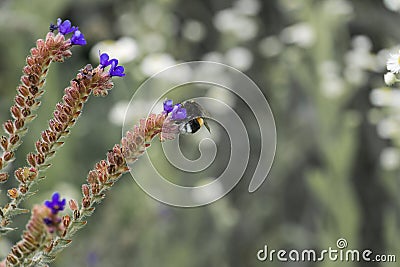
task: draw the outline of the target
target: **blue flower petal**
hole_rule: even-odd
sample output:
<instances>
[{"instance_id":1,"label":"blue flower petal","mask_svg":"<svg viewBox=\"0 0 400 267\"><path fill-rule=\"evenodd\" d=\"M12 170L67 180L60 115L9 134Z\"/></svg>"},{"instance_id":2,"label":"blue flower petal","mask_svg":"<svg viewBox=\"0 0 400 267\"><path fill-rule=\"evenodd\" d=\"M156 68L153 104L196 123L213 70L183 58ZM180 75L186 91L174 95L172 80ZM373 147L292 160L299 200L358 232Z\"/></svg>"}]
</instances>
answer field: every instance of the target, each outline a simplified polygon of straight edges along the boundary
<instances>
[{"instance_id":1,"label":"blue flower petal","mask_svg":"<svg viewBox=\"0 0 400 267\"><path fill-rule=\"evenodd\" d=\"M173 105L173 100L169 99L166 99L163 103L163 108L166 113L170 113L173 109L174 108Z\"/></svg>"},{"instance_id":2,"label":"blue flower petal","mask_svg":"<svg viewBox=\"0 0 400 267\"><path fill-rule=\"evenodd\" d=\"M186 109L184 107L183 109L181 104L176 104L178 105L175 105L171 113L171 116L172 120L181 120L186 119L187 115Z\"/></svg>"},{"instance_id":3,"label":"blue flower petal","mask_svg":"<svg viewBox=\"0 0 400 267\"><path fill-rule=\"evenodd\" d=\"M109 74L112 76L117 76L122 77L126 75L124 72L124 67L122 66L117 66L115 67L110 69Z\"/></svg>"},{"instance_id":4,"label":"blue flower petal","mask_svg":"<svg viewBox=\"0 0 400 267\"><path fill-rule=\"evenodd\" d=\"M86 41L83 34L78 30L75 30L71 38L71 44L76 45L86 45L87 42Z\"/></svg>"},{"instance_id":5,"label":"blue flower petal","mask_svg":"<svg viewBox=\"0 0 400 267\"><path fill-rule=\"evenodd\" d=\"M49 200L45 201L44 205L50 209L51 209L52 214L57 214L59 211L64 210L66 204L66 200L65 198L60 201L60 196L57 192L52 195L52 199L50 202Z\"/></svg>"},{"instance_id":6,"label":"blue flower petal","mask_svg":"<svg viewBox=\"0 0 400 267\"><path fill-rule=\"evenodd\" d=\"M109 55L106 53L102 53L100 56L100 64L102 68L104 68L112 63L109 60Z\"/></svg>"},{"instance_id":7,"label":"blue flower petal","mask_svg":"<svg viewBox=\"0 0 400 267\"><path fill-rule=\"evenodd\" d=\"M57 23L59 32L64 35L74 32L77 30L77 27L73 26L69 20L65 20L65 21L61 23L61 19L60 22L58 19Z\"/></svg>"}]
</instances>

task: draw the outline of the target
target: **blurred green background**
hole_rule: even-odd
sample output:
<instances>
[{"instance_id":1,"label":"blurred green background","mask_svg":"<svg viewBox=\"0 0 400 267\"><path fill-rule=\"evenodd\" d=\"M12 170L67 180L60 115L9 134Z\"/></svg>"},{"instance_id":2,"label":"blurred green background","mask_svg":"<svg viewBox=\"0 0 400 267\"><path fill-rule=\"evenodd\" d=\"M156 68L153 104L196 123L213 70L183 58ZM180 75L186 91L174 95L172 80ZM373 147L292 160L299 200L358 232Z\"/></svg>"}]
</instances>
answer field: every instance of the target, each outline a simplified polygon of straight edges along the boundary
<instances>
[{"instance_id":1,"label":"blurred green background","mask_svg":"<svg viewBox=\"0 0 400 267\"><path fill-rule=\"evenodd\" d=\"M32 125L11 169L24 165L25 154L35 149L33 144L47 124L54 106L61 98L63 90L81 67L88 63L97 64L97 50L111 50L126 68L127 77L115 80L115 87L107 98L94 98L90 100L66 144L59 152L47 174L48 178L38 186L39 192L24 205L28 208L47 199L56 191L68 198L78 198L87 173L121 137L121 115L137 87L148 77L160 70L176 63L194 60L210 60L228 64L246 73L263 91L271 106L277 124L278 146L274 164L267 180L259 190L249 195L247 189L259 152L254 148L258 141L257 131L249 131L252 147L251 162L241 182L225 198L205 207L185 209L164 205L147 196L135 183L130 175L125 175L116 185L66 250L57 259L51 266L324 266L365 266L367 263L337 262L259 262L255 254L266 245L271 249L317 249L336 248L336 239L346 238L349 249L371 249L376 253L400 255L399 169L400 165L400 104L396 89L384 88L383 78L387 54L398 49L400 31L399 27L400 0L304 0L300 1L284 0L191 1L177 0L136 1L120 0L47 1L0 0L0 122L7 119L26 55L37 39L45 37L50 22L55 22L58 17L71 20L85 35L88 46L72 48L74 55L64 63L52 65L38 118ZM0 254L3 258L21 233L16 231L0 241ZM14 225L22 229L28 218L28 214L17 218ZM246 110L246 106L239 101L231 101L237 110ZM367 266L397 266L397 264L372 262ZM185 146L198 144L185 138ZM220 167L226 162L222 159L213 163ZM0 200L5 201L4 190Z\"/></svg>"}]
</instances>

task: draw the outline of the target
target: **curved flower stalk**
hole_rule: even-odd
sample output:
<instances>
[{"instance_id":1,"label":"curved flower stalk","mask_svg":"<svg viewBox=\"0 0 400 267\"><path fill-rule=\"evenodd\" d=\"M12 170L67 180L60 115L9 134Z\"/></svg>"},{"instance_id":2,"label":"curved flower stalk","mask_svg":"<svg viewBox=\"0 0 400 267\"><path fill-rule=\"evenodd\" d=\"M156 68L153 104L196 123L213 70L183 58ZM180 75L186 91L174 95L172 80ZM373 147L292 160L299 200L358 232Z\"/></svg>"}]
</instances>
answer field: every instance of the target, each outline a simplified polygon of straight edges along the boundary
<instances>
[{"instance_id":1,"label":"curved flower stalk","mask_svg":"<svg viewBox=\"0 0 400 267\"><path fill-rule=\"evenodd\" d=\"M61 139L67 137L71 129L75 124L77 119L81 113L84 105L92 92L96 96L105 96L113 86L111 79L112 76L99 65L97 68L93 69L91 65L87 65L77 74L76 78L70 82L70 86L65 89L65 93L63 97L63 101L57 104L52 118L49 122L49 127L41 133L41 138L36 143L36 152L27 154L28 166L19 168L15 172L15 177L19 183L19 187L8 190L8 194L12 201L5 205L2 209L0 229L3 234L11 229L6 227L11 221L11 217L25 211L18 208L20 203L31 193L31 188L40 178L44 178L42 172L50 166L49 161L54 155L59 147L63 145Z\"/></svg>"},{"instance_id":2,"label":"curved flower stalk","mask_svg":"<svg viewBox=\"0 0 400 267\"><path fill-rule=\"evenodd\" d=\"M9 109L13 118L3 123L3 127L7 135L0 137L0 144L3 151L0 155L0 182L4 182L8 179L9 174L5 172L1 172L10 162L14 160L14 154L21 143L21 139L26 133L28 129L28 124L36 118L35 112L40 105L39 99L44 93L43 89L49 68L52 62L61 62L72 55L71 48L74 45L82 45L85 43L75 41L74 36L69 39L64 38L65 32L53 33L52 29L47 35L45 40L40 39L36 41L36 46L30 50L30 54L26 59L26 64L23 70L23 74L21 78L21 83L17 88L17 94L14 100L14 105ZM84 39L82 33L79 40Z\"/></svg>"},{"instance_id":3,"label":"curved flower stalk","mask_svg":"<svg viewBox=\"0 0 400 267\"><path fill-rule=\"evenodd\" d=\"M37 251L43 251L47 249L46 244L50 242L54 233L61 234L64 230L62 219L58 216L58 212L63 210L66 203L65 199L60 200L60 196L58 193L54 193L51 200L45 201L44 205L38 205L34 206L31 217L22 236L22 240L12 247L10 254L6 257L5 261L1 262L0 266L37 266L37 260L33 257Z\"/></svg>"},{"instance_id":4,"label":"curved flower stalk","mask_svg":"<svg viewBox=\"0 0 400 267\"><path fill-rule=\"evenodd\" d=\"M174 122L165 112L160 114L151 114L145 119L141 119L139 125L137 125L122 138L121 143L116 145L107 153L107 157L96 164L94 168L88 173L86 183L82 185L82 199L80 205L74 200L69 200L69 207L73 214L63 216L61 229L62 233L53 237L51 240L44 239L40 246L41 247L47 246L45 250L37 250L36 254L28 257L36 259L34 264L43 265L53 261L58 254L60 252L71 243L73 235L86 224L85 218L91 215L95 209L95 205L101 202L105 197L105 192L109 190L119 178L129 170L127 163L133 162L145 152L146 148L150 146L152 139L158 135L161 141L174 139L179 132L177 125ZM14 259L18 256L13 249L7 259L7 265L13 266L9 259ZM44 221L43 225L47 224Z\"/></svg>"},{"instance_id":5,"label":"curved flower stalk","mask_svg":"<svg viewBox=\"0 0 400 267\"><path fill-rule=\"evenodd\" d=\"M1 267L6 266L32 266L33 262L31 257L36 251L40 251L45 249L45 244L51 240L51 236L48 230L44 221L51 213L47 207L43 205L37 205L33 207L33 208L31 217L22 236L22 239L12 247L10 254L6 257L5 261L1 262L0 265Z\"/></svg>"}]
</instances>

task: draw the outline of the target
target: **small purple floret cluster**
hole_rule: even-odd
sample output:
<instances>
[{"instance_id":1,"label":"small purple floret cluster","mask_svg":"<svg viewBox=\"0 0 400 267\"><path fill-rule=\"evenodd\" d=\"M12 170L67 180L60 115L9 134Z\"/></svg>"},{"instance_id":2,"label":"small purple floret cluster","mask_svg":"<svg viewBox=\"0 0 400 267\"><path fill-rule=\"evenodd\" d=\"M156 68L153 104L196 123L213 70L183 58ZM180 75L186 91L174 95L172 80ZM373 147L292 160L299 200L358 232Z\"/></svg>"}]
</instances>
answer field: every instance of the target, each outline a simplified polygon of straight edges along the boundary
<instances>
[{"instance_id":1,"label":"small purple floret cluster","mask_svg":"<svg viewBox=\"0 0 400 267\"><path fill-rule=\"evenodd\" d=\"M61 222L61 219L57 216L58 212L64 210L66 204L66 200L65 198L61 200L60 198L60 194L56 191L52 196L52 200L47 200L44 202L45 206L51 210L52 215L43 219L44 223L49 226L53 226Z\"/></svg>"},{"instance_id":2,"label":"small purple floret cluster","mask_svg":"<svg viewBox=\"0 0 400 267\"><path fill-rule=\"evenodd\" d=\"M171 119L174 120L182 120L186 119L187 115L186 109L182 107L182 103L178 103L174 105L172 100L168 99L166 99L163 103L164 113L167 114L171 113Z\"/></svg>"},{"instance_id":3,"label":"small purple floret cluster","mask_svg":"<svg viewBox=\"0 0 400 267\"><path fill-rule=\"evenodd\" d=\"M72 45L82 45L80 46L86 45L86 41L83 34L79 31L78 27L72 25L70 21L71 20L67 20L63 21L59 18L57 20L57 25L51 24L50 27L50 31L53 31L58 30L60 34L66 35L72 33L72 35L70 39Z\"/></svg>"},{"instance_id":4,"label":"small purple floret cluster","mask_svg":"<svg viewBox=\"0 0 400 267\"><path fill-rule=\"evenodd\" d=\"M109 59L109 55L105 53L102 53L100 56L100 65L103 69L108 66L110 66L109 74L113 77L113 76L117 76L122 77L126 75L124 72L124 67L118 65L118 60L116 59Z\"/></svg>"},{"instance_id":5,"label":"small purple floret cluster","mask_svg":"<svg viewBox=\"0 0 400 267\"><path fill-rule=\"evenodd\" d=\"M83 34L79 31L78 27L72 25L71 21L69 20L62 21L59 17L56 25L50 23L50 31L55 32L57 29L59 33L65 36L66 35L72 33L70 40L72 45L86 45L86 41ZM118 59L109 59L109 55L105 53L100 55L100 65L103 69L108 66L110 66L109 74L111 77L115 76L122 77L126 75L124 72L124 67L118 65Z\"/></svg>"}]
</instances>

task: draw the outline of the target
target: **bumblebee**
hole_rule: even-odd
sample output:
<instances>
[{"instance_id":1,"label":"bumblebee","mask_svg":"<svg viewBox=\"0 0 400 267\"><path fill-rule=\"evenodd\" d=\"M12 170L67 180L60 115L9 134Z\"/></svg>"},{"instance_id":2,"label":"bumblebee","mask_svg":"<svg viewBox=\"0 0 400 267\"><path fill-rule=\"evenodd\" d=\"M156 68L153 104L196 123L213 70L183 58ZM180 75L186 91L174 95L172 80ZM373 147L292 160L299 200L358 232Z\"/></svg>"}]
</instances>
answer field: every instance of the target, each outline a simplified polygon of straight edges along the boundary
<instances>
[{"instance_id":1,"label":"bumblebee","mask_svg":"<svg viewBox=\"0 0 400 267\"><path fill-rule=\"evenodd\" d=\"M194 101L189 100L182 103L182 107L186 109L187 117L187 118L179 123L179 130L181 134L193 134L195 133L204 125L210 133L210 128L206 120L205 121L205 117L209 117L209 115L201 105Z\"/></svg>"}]
</instances>

